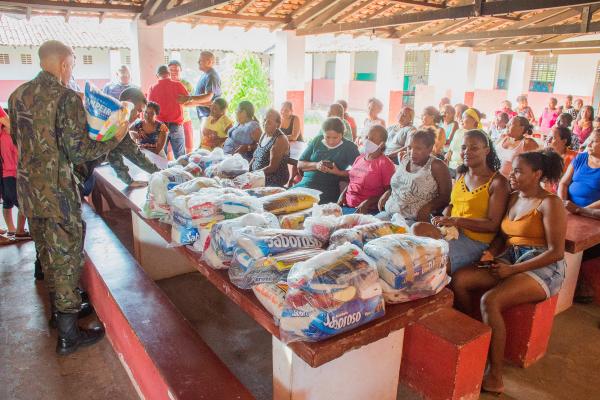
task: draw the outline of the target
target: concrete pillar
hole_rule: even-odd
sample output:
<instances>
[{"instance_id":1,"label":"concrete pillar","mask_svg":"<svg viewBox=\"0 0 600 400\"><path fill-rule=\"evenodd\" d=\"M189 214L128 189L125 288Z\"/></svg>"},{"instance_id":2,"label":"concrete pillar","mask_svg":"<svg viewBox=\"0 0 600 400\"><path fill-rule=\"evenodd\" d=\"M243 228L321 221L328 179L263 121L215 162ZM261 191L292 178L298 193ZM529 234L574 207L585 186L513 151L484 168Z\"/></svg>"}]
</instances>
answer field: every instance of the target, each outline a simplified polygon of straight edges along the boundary
<instances>
[{"instance_id":1,"label":"concrete pillar","mask_svg":"<svg viewBox=\"0 0 600 400\"><path fill-rule=\"evenodd\" d=\"M116 49L111 49L109 52L109 80L114 81L115 79L115 75L118 68L124 63L121 59L121 55L120 50Z\"/></svg>"},{"instance_id":2,"label":"concrete pillar","mask_svg":"<svg viewBox=\"0 0 600 400\"><path fill-rule=\"evenodd\" d=\"M151 85L157 80L156 75L156 70L160 64L164 64L164 49L163 24L148 26L144 20L137 19L133 21L131 25L132 40L133 44L131 51L131 70L133 83L139 85L145 94Z\"/></svg>"},{"instance_id":3,"label":"concrete pillar","mask_svg":"<svg viewBox=\"0 0 600 400\"><path fill-rule=\"evenodd\" d=\"M402 106L404 72L405 46L401 45L394 40L381 39L378 43L377 76L376 79L376 97L382 101L385 106L380 117L389 123L387 124L395 123L398 114Z\"/></svg>"},{"instance_id":4,"label":"concrete pillar","mask_svg":"<svg viewBox=\"0 0 600 400\"><path fill-rule=\"evenodd\" d=\"M334 93L335 100L342 99L348 101L349 95L349 84L352 79L353 75L354 57L354 53L336 53L335 80Z\"/></svg>"},{"instance_id":5,"label":"concrete pillar","mask_svg":"<svg viewBox=\"0 0 600 400\"><path fill-rule=\"evenodd\" d=\"M277 31L276 36L274 67L274 103L277 108L285 100L292 101L294 112L299 118L303 128L304 110L305 68L305 38L297 36L293 32L285 31Z\"/></svg>"},{"instance_id":6,"label":"concrete pillar","mask_svg":"<svg viewBox=\"0 0 600 400\"><path fill-rule=\"evenodd\" d=\"M304 60L305 65L304 68L304 86L305 90L304 97L304 103L307 108L311 108L312 104L312 92L313 68L313 53L306 53Z\"/></svg>"},{"instance_id":7,"label":"concrete pillar","mask_svg":"<svg viewBox=\"0 0 600 400\"><path fill-rule=\"evenodd\" d=\"M424 106L432 105L437 107L439 100L443 97L450 97L452 104L461 103L472 105L476 78L477 74L477 53L473 52L471 48L458 48L453 51L448 51L437 49L432 51L430 62L430 74L429 85L435 89L434 102Z\"/></svg>"},{"instance_id":8,"label":"concrete pillar","mask_svg":"<svg viewBox=\"0 0 600 400\"><path fill-rule=\"evenodd\" d=\"M515 104L516 98L520 95L528 93L532 66L532 57L526 53L515 53L513 55L511 68L507 92L507 98Z\"/></svg>"}]
</instances>

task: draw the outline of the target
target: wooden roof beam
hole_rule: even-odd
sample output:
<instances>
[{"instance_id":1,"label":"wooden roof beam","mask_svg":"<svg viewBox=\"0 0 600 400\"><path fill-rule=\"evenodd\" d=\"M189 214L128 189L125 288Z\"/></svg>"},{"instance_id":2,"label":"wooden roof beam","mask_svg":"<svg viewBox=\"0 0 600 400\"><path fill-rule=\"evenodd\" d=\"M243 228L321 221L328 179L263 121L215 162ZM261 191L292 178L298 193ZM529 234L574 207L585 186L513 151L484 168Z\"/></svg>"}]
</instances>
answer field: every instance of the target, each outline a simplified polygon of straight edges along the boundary
<instances>
[{"instance_id":1,"label":"wooden roof beam","mask_svg":"<svg viewBox=\"0 0 600 400\"><path fill-rule=\"evenodd\" d=\"M244 4L236 11L236 14L240 14L247 10L252 4L254 0L246 0Z\"/></svg>"},{"instance_id":2,"label":"wooden roof beam","mask_svg":"<svg viewBox=\"0 0 600 400\"><path fill-rule=\"evenodd\" d=\"M307 28L310 28L320 26L336 18L337 17L350 7L352 7L356 2L356 0L340 0L333 2L331 2L335 4L331 7L328 10L312 20L308 25ZM368 0L367 4L370 3L374 0Z\"/></svg>"},{"instance_id":3,"label":"wooden roof beam","mask_svg":"<svg viewBox=\"0 0 600 400\"><path fill-rule=\"evenodd\" d=\"M475 10L473 5L465 5L412 13L404 13L382 18L372 19L357 22L330 24L325 26L306 29L298 29L296 34L301 35L319 34L380 28L409 23L426 22L448 19L457 19L468 18L474 16ZM485 2L481 4L480 16L491 16L507 14L524 11L531 11L550 8L574 6L584 6L593 3L599 3L582 0L539 0L535 1L527 0L503 0L501 1Z\"/></svg>"},{"instance_id":4,"label":"wooden roof beam","mask_svg":"<svg viewBox=\"0 0 600 400\"><path fill-rule=\"evenodd\" d=\"M441 9L447 8L445 4L447 2L439 3L432 3L427 1L411 0L389 0L395 3L403 4L408 5L416 5L416 6L432 8Z\"/></svg>"},{"instance_id":5,"label":"wooden roof beam","mask_svg":"<svg viewBox=\"0 0 600 400\"><path fill-rule=\"evenodd\" d=\"M34 10L36 9L80 11L85 12L94 12L98 13L103 12L136 13L142 12L143 7L124 4L101 4L79 3L68 1L33 0L10 0L8 1L2 1L0 5L7 6L25 6L30 7Z\"/></svg>"},{"instance_id":6,"label":"wooden roof beam","mask_svg":"<svg viewBox=\"0 0 600 400\"><path fill-rule=\"evenodd\" d=\"M317 17L335 5L336 1L313 0L311 1L307 1L304 6L297 10L294 14L302 12L301 16L291 19L293 20L284 27L285 30L292 30L304 24L310 20ZM309 10L303 13L304 7L306 7L314 3L318 3Z\"/></svg>"},{"instance_id":7,"label":"wooden roof beam","mask_svg":"<svg viewBox=\"0 0 600 400\"><path fill-rule=\"evenodd\" d=\"M147 21L148 25L152 25L195 14L213 9L220 5L228 2L228 0L192 0L192 1L152 15L148 16Z\"/></svg>"},{"instance_id":8,"label":"wooden roof beam","mask_svg":"<svg viewBox=\"0 0 600 400\"><path fill-rule=\"evenodd\" d=\"M264 10L263 11L261 14L263 16L268 16L278 8L286 1L284 0L278 0L280 1L275 1Z\"/></svg>"},{"instance_id":9,"label":"wooden roof beam","mask_svg":"<svg viewBox=\"0 0 600 400\"><path fill-rule=\"evenodd\" d=\"M522 50L542 50L563 49L586 48L596 48L600 47L600 40L591 40L589 41L557 42L541 43L531 43L515 45L510 44L498 46L492 46L474 47L473 50L478 51L499 51Z\"/></svg>"},{"instance_id":10,"label":"wooden roof beam","mask_svg":"<svg viewBox=\"0 0 600 400\"><path fill-rule=\"evenodd\" d=\"M277 23L284 24L290 22L290 19L286 19L277 17L267 17L251 15L229 14L213 12L205 12L197 14L197 16L216 20L225 21L245 21L251 23Z\"/></svg>"},{"instance_id":11,"label":"wooden roof beam","mask_svg":"<svg viewBox=\"0 0 600 400\"><path fill-rule=\"evenodd\" d=\"M483 31L445 35L420 35L401 39L401 43L432 43L471 40L499 38L505 38L544 35L555 35L579 33L582 28L581 24L571 24L567 25L549 26L517 29L489 30ZM600 23L588 23L586 32L600 32Z\"/></svg>"}]
</instances>

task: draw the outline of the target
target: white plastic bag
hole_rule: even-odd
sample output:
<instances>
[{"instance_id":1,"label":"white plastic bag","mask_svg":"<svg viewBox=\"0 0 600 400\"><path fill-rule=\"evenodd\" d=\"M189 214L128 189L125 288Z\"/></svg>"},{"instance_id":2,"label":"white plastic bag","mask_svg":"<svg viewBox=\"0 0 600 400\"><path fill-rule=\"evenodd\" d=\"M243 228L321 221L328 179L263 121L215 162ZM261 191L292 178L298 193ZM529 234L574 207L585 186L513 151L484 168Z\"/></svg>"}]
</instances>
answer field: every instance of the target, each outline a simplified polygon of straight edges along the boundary
<instances>
[{"instance_id":1,"label":"white plastic bag","mask_svg":"<svg viewBox=\"0 0 600 400\"><path fill-rule=\"evenodd\" d=\"M448 260L448 253L449 247L447 242L430 238L403 234L395 234L382 237L371 241L364 246L365 253L374 259L380 277L392 288L397 290L412 287L418 284L422 277L432 271L441 271L445 273Z\"/></svg>"},{"instance_id":2,"label":"white plastic bag","mask_svg":"<svg viewBox=\"0 0 600 400\"><path fill-rule=\"evenodd\" d=\"M167 199L167 192L179 184L193 179L193 176L188 172L184 171L182 167L178 166L162 170L154 173L150 176L148 185L146 202L144 206L144 212L147 218L159 218L169 214L170 208Z\"/></svg>"},{"instance_id":3,"label":"white plastic bag","mask_svg":"<svg viewBox=\"0 0 600 400\"><path fill-rule=\"evenodd\" d=\"M112 139L117 132L129 119L130 112L133 108L133 104L129 102L121 102L97 89L93 84L86 82L84 92L84 106L86 114L87 126L89 136L94 140L103 142Z\"/></svg>"},{"instance_id":4,"label":"white plastic bag","mask_svg":"<svg viewBox=\"0 0 600 400\"><path fill-rule=\"evenodd\" d=\"M348 244L333 250L324 252L303 262L297 263L290 270L287 280L289 290L286 295L280 319L281 340L287 343L298 340L309 341L319 341L352 329L383 316L385 312L383 296L376 269L371 259L356 246Z\"/></svg>"},{"instance_id":5,"label":"white plastic bag","mask_svg":"<svg viewBox=\"0 0 600 400\"><path fill-rule=\"evenodd\" d=\"M265 175L263 171L253 171L244 173L233 178L233 183L237 188L241 189L245 189L260 188L265 186Z\"/></svg>"},{"instance_id":6,"label":"white plastic bag","mask_svg":"<svg viewBox=\"0 0 600 400\"><path fill-rule=\"evenodd\" d=\"M364 244L374 239L384 236L393 234L406 233L407 229L404 227L396 225L390 222L382 221L363 225L359 225L349 229L341 229L334 232L330 238L330 248L334 248L348 242L355 244L359 247L363 247Z\"/></svg>"},{"instance_id":7,"label":"white plastic bag","mask_svg":"<svg viewBox=\"0 0 600 400\"><path fill-rule=\"evenodd\" d=\"M259 301L274 318L275 323L278 324L282 313L285 296L288 290L287 282L279 282L277 283L271 283L259 284L252 287L253 292Z\"/></svg>"},{"instance_id":8,"label":"white plastic bag","mask_svg":"<svg viewBox=\"0 0 600 400\"><path fill-rule=\"evenodd\" d=\"M308 233L303 231L279 229L268 229L253 227L242 229L239 235L237 242L237 247L242 248L254 259L277 254L297 249L321 249L324 243Z\"/></svg>"}]
</instances>

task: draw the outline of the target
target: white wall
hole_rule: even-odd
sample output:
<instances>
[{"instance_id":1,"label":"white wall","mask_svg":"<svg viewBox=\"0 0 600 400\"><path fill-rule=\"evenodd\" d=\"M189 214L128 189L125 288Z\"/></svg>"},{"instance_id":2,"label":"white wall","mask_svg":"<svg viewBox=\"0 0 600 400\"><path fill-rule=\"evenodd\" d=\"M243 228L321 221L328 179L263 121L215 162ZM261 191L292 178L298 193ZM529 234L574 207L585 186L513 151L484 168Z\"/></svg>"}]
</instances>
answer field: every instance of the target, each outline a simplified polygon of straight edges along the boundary
<instances>
[{"instance_id":1,"label":"white wall","mask_svg":"<svg viewBox=\"0 0 600 400\"><path fill-rule=\"evenodd\" d=\"M111 79L109 49L103 49L93 48L89 49L75 48L76 64L73 73L76 79ZM83 55L92 55L92 64L88 65L83 64Z\"/></svg>"},{"instance_id":2,"label":"white wall","mask_svg":"<svg viewBox=\"0 0 600 400\"><path fill-rule=\"evenodd\" d=\"M580 55L559 55L557 63L557 74L554 89L554 93L561 94L571 94L575 96L591 96L594 88L595 78L597 67L600 60L600 54L582 54Z\"/></svg>"},{"instance_id":3,"label":"white wall","mask_svg":"<svg viewBox=\"0 0 600 400\"><path fill-rule=\"evenodd\" d=\"M313 53L313 79L326 79L326 71L327 63L334 62L336 61L336 57L335 53Z\"/></svg>"},{"instance_id":4,"label":"white wall","mask_svg":"<svg viewBox=\"0 0 600 400\"><path fill-rule=\"evenodd\" d=\"M477 53L477 65L475 79L475 85L474 85L476 89L494 89L495 85L498 68L498 61L499 57L496 55L487 55L484 53Z\"/></svg>"},{"instance_id":5,"label":"white wall","mask_svg":"<svg viewBox=\"0 0 600 400\"><path fill-rule=\"evenodd\" d=\"M430 59L430 72L428 85L435 88L436 105L440 98L450 96L453 104L464 102L464 93L475 89L476 70L478 69L477 56L471 49L465 48L458 48L454 52L432 51Z\"/></svg>"},{"instance_id":6,"label":"white wall","mask_svg":"<svg viewBox=\"0 0 600 400\"><path fill-rule=\"evenodd\" d=\"M377 52L356 52L355 55L354 69L354 73L377 73L377 64L378 56Z\"/></svg>"},{"instance_id":7,"label":"white wall","mask_svg":"<svg viewBox=\"0 0 600 400\"><path fill-rule=\"evenodd\" d=\"M0 54L8 54L10 64L0 64L0 79L5 80L28 80L33 78L40 71L39 60L37 54L37 48L22 47L12 48L14 47L0 46ZM21 64L21 54L30 54L32 57L32 65Z\"/></svg>"}]
</instances>

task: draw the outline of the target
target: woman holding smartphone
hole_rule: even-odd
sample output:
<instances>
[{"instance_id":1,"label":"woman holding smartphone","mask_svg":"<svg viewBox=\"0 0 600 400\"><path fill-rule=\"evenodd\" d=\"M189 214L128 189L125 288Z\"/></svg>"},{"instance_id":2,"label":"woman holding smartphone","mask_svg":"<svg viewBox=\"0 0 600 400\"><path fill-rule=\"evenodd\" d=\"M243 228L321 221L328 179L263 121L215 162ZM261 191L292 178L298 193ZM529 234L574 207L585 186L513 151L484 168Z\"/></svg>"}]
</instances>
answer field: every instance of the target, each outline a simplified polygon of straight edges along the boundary
<instances>
[{"instance_id":1,"label":"woman holding smartphone","mask_svg":"<svg viewBox=\"0 0 600 400\"><path fill-rule=\"evenodd\" d=\"M325 120L322 126L323 133L316 136L309 144L299 159L298 168L303 174L303 179L293 187L306 187L318 190L322 192L320 199L321 204L333 202L337 202L340 195L340 181L348 179L349 173L346 169L352 165L359 154L357 146L350 141L343 138L344 125L341 119L336 116Z\"/></svg>"},{"instance_id":2,"label":"woman holding smartphone","mask_svg":"<svg viewBox=\"0 0 600 400\"><path fill-rule=\"evenodd\" d=\"M482 320L492 328L492 336L489 354L489 366L482 385L484 391L502 393L504 389L502 375L506 333L502 311L523 303L538 302L555 295L559 292L565 275L564 250L566 223L566 213L560 198L544 189L540 183L556 181L560 178L563 168L562 157L553 151L546 150L519 154L513 161L509 182L514 191L510 196L508 210L501 223L501 231L481 257L480 265L463 268L455 273L451 284L454 292L456 308L473 316L473 294L486 290L480 302Z\"/></svg>"}]
</instances>

